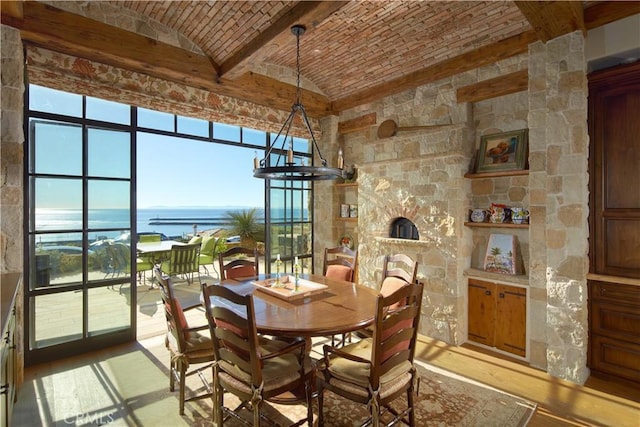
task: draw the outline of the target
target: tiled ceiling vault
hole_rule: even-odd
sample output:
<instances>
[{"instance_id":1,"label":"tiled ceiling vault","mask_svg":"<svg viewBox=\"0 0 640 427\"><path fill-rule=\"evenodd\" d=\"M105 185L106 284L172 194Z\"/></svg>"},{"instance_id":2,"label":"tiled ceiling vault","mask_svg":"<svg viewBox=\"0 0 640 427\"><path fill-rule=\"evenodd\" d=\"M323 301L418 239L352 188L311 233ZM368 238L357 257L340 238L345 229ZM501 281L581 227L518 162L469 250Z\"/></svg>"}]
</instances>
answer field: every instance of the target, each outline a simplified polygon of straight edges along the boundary
<instances>
[{"instance_id":1,"label":"tiled ceiling vault","mask_svg":"<svg viewBox=\"0 0 640 427\"><path fill-rule=\"evenodd\" d=\"M308 29L301 39L301 71L304 89L303 102L312 116L331 114L395 93L525 52L530 44L539 40L543 42L570 32L586 30L637 12L638 2L520 1L251 1L131 1L56 2L2 2L3 21L23 29L23 39L28 42L56 47L62 51L241 98L261 104L288 109L295 89L295 39L290 30L292 24L304 24ZM162 39L162 26L178 34L181 41L177 44ZM101 25L88 24L87 19L102 20Z\"/></svg>"}]
</instances>

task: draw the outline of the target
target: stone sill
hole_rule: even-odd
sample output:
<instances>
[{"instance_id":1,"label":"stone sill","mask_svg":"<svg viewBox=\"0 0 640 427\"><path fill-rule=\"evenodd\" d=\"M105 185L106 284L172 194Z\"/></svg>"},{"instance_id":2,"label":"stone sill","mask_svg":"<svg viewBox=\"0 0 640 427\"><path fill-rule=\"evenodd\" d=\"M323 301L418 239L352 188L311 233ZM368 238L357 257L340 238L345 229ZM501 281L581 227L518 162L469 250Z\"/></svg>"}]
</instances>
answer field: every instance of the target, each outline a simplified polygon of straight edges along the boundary
<instances>
[{"instance_id":1,"label":"stone sill","mask_svg":"<svg viewBox=\"0 0 640 427\"><path fill-rule=\"evenodd\" d=\"M423 246L430 246L432 242L418 240L408 239L395 238L381 237L375 237L375 241L383 243L401 245L418 246L422 247Z\"/></svg>"}]
</instances>

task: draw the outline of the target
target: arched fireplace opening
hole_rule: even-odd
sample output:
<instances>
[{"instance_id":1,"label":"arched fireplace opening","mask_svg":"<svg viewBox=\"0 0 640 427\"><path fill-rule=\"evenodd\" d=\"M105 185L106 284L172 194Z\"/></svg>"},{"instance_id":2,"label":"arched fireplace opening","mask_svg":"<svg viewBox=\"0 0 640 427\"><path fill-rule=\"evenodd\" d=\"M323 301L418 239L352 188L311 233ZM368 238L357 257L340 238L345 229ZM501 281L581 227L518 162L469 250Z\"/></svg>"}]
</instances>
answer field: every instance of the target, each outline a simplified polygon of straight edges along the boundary
<instances>
[{"instance_id":1,"label":"arched fireplace opening","mask_svg":"<svg viewBox=\"0 0 640 427\"><path fill-rule=\"evenodd\" d=\"M415 240L419 240L419 234L417 228L413 222L408 219L404 217L399 217L394 220L391 225L390 230L390 237L393 238L406 239Z\"/></svg>"}]
</instances>

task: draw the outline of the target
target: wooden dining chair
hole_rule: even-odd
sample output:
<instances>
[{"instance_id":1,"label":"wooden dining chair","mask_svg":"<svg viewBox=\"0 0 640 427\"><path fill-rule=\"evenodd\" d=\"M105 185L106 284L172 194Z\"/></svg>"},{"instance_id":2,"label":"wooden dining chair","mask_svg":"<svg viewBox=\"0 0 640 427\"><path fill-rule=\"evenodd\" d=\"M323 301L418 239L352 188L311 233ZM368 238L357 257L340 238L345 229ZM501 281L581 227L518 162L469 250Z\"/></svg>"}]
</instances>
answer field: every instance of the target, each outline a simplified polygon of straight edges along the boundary
<instances>
[{"instance_id":1,"label":"wooden dining chair","mask_svg":"<svg viewBox=\"0 0 640 427\"><path fill-rule=\"evenodd\" d=\"M183 416L185 404L187 402L213 397L212 391L209 380L204 376L204 372L212 366L214 359L213 347L208 323L204 323L197 326L190 326L185 315L188 311L201 308L200 304L191 305L183 308L174 293L170 277L163 274L159 268L155 268L154 273L158 282L164 307L167 326L167 332L165 344L170 353L169 389L173 392L175 388L175 381L179 383L179 413ZM207 393L193 393L186 398L186 378L197 374L203 383Z\"/></svg>"},{"instance_id":2,"label":"wooden dining chair","mask_svg":"<svg viewBox=\"0 0 640 427\"><path fill-rule=\"evenodd\" d=\"M325 248L324 252L323 269L323 275L328 278L352 282L355 280L355 271L357 263L357 250L353 250L345 246L342 245L330 248ZM351 339L351 333L342 334L340 343L344 344L346 340ZM336 345L336 336L331 336L331 341L332 345Z\"/></svg>"},{"instance_id":3,"label":"wooden dining chair","mask_svg":"<svg viewBox=\"0 0 640 427\"><path fill-rule=\"evenodd\" d=\"M313 425L312 396L312 388L315 375L315 367L306 349L305 340L300 338L282 338L260 336L257 332L253 299L251 294L239 295L224 286L202 284L203 303L211 333L215 363L213 367L213 417L214 425L223 426L223 419L229 416L240 417L238 413L242 408L246 408L252 412L254 427L260 426L262 403L285 393L300 389L304 390L307 409L306 417L292 425L299 426L307 422L309 427ZM234 410L224 406L224 392L232 393L243 402Z\"/></svg>"},{"instance_id":4,"label":"wooden dining chair","mask_svg":"<svg viewBox=\"0 0 640 427\"><path fill-rule=\"evenodd\" d=\"M391 255L385 255L383 263L382 279L380 287L380 294L384 296L388 296L400 288L406 285L415 283L417 279L418 262L415 261L410 257L404 254L395 254ZM371 326L357 331L357 335L364 337L371 337L373 332Z\"/></svg>"},{"instance_id":5,"label":"wooden dining chair","mask_svg":"<svg viewBox=\"0 0 640 427\"><path fill-rule=\"evenodd\" d=\"M219 254L220 281L245 277L251 277L258 276L259 272L259 257L257 249L252 249L241 247L233 247L224 252Z\"/></svg>"},{"instance_id":6,"label":"wooden dining chair","mask_svg":"<svg viewBox=\"0 0 640 427\"><path fill-rule=\"evenodd\" d=\"M323 345L323 362L317 378L318 414L318 426L324 426L323 407L325 390L329 390L342 397L359 403L366 404L369 411L369 418L363 423L377 427L381 425L381 415L387 410L395 418L384 425L392 425L401 420L412 427L415 425L414 401L414 381L417 373L413 363L420 315L423 287L422 283L411 283L399 288L388 296L378 295L376 305L376 314L372 337L338 348L327 345ZM407 404L406 409L400 410L389 405L405 393Z\"/></svg>"},{"instance_id":7,"label":"wooden dining chair","mask_svg":"<svg viewBox=\"0 0 640 427\"><path fill-rule=\"evenodd\" d=\"M357 262L357 250L353 250L341 245L341 246L330 248L325 248L324 252L323 275L330 278L352 282L354 281Z\"/></svg>"},{"instance_id":8,"label":"wooden dining chair","mask_svg":"<svg viewBox=\"0 0 640 427\"><path fill-rule=\"evenodd\" d=\"M200 283L199 264L199 259L200 243L195 244L177 245L174 244L171 248L169 259L161 263L161 271L172 277L179 275L185 276L189 285L193 280L196 274Z\"/></svg>"}]
</instances>

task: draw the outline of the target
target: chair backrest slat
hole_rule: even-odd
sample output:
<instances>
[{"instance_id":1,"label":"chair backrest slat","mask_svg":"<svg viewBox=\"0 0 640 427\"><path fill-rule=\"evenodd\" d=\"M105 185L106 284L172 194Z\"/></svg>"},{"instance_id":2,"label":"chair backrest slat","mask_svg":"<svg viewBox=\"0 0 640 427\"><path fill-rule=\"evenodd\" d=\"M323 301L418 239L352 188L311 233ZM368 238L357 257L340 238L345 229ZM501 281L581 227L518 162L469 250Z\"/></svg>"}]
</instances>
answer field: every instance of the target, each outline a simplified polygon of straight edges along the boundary
<instances>
[{"instance_id":1,"label":"chair backrest slat","mask_svg":"<svg viewBox=\"0 0 640 427\"><path fill-rule=\"evenodd\" d=\"M379 385L380 377L400 363L408 362L413 363L422 303L423 284L415 282L401 287L388 296L378 295L376 309L376 318L374 326L373 343L371 383L374 389Z\"/></svg>"},{"instance_id":2,"label":"chair backrest slat","mask_svg":"<svg viewBox=\"0 0 640 427\"><path fill-rule=\"evenodd\" d=\"M324 254L323 271L323 275L325 276L348 281L353 281L357 264L357 251L344 246L337 246L339 247L325 248ZM340 266L347 267L349 270L341 268L335 268L331 266Z\"/></svg>"},{"instance_id":3,"label":"chair backrest slat","mask_svg":"<svg viewBox=\"0 0 640 427\"><path fill-rule=\"evenodd\" d=\"M252 249L241 247L234 247L218 255L219 259L219 263L221 280L232 279L242 277L250 277L259 275L259 255L257 249Z\"/></svg>"},{"instance_id":4,"label":"chair backrest slat","mask_svg":"<svg viewBox=\"0 0 640 427\"><path fill-rule=\"evenodd\" d=\"M170 277L162 274L161 270L155 267L154 272L160 287L160 291L163 304L165 311L165 315L168 331L174 338L179 350L183 353L186 349L186 342L187 336L184 329L186 325L183 312L179 302L174 295L173 288Z\"/></svg>"},{"instance_id":5,"label":"chair backrest slat","mask_svg":"<svg viewBox=\"0 0 640 427\"><path fill-rule=\"evenodd\" d=\"M170 260L171 274L184 274L198 271L199 267L199 257L200 243L195 244L179 245L173 245L171 249Z\"/></svg>"},{"instance_id":6,"label":"chair backrest slat","mask_svg":"<svg viewBox=\"0 0 640 427\"><path fill-rule=\"evenodd\" d=\"M246 375L251 377L253 385L259 385L262 381L261 363L259 359L258 344L258 336L255 321L253 298L251 294L245 295L240 295L221 285L209 285L203 284L202 289L205 311L211 332L215 356L218 362L233 364ZM214 308L210 307L213 302Z\"/></svg>"},{"instance_id":7,"label":"chair backrest slat","mask_svg":"<svg viewBox=\"0 0 640 427\"><path fill-rule=\"evenodd\" d=\"M413 283L416 281L417 273L418 263L405 254L395 254L393 255L386 255L384 261L383 265L382 280L388 277L397 277L409 283Z\"/></svg>"}]
</instances>

